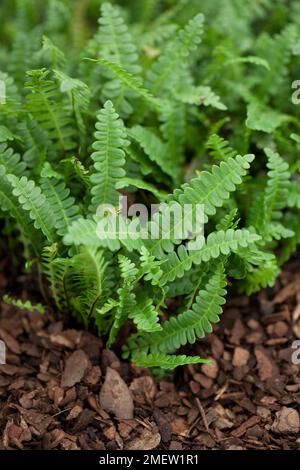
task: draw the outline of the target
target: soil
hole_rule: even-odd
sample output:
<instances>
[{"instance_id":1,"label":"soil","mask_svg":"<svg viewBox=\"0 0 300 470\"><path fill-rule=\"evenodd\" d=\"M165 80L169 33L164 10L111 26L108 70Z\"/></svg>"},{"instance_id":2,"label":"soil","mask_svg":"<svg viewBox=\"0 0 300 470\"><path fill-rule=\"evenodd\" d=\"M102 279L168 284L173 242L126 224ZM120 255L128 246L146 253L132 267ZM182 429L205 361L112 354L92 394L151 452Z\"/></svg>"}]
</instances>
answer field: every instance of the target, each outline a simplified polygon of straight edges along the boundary
<instances>
[{"instance_id":1,"label":"soil","mask_svg":"<svg viewBox=\"0 0 300 470\"><path fill-rule=\"evenodd\" d=\"M23 312L5 304L0 304L0 338L7 344L7 364L0 366L0 449L96 449L100 450L131 449L139 450L162 449L180 450L217 449L241 450L246 449L300 449L300 364L293 364L292 357L300 359L292 348L293 341L300 339L300 260L289 263L274 288L264 290L258 295L250 297L231 294L221 321L206 339L183 351L212 358L213 366L198 365L181 368L159 380L154 378L149 371L122 361L120 353L106 350L101 339L50 314L42 315ZM15 276L13 289L29 292L32 281L26 276ZM0 277L0 290L7 289L7 271L3 262Z\"/></svg>"}]
</instances>

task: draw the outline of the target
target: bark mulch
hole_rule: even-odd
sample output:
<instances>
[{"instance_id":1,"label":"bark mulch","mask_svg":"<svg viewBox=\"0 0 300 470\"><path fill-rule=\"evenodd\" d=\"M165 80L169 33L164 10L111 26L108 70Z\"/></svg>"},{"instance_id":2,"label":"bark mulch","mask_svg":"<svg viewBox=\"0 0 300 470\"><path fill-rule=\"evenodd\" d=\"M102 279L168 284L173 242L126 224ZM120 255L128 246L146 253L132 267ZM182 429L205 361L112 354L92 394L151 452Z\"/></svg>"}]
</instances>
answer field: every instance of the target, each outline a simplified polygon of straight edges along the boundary
<instances>
[{"instance_id":1,"label":"bark mulch","mask_svg":"<svg viewBox=\"0 0 300 470\"><path fill-rule=\"evenodd\" d=\"M180 369L158 381L148 371L123 361L114 352L105 350L102 340L84 330L76 329L48 315L44 316L22 312L4 304L0 305L0 337L7 345L7 364L0 366L0 449L104 449L108 450L121 449L186 449L300 449L299 419L300 397L300 364L292 364L292 342L300 338L300 261L289 264L274 289L264 290L257 296L231 296L220 323L210 335L187 352L213 358L213 365L191 366ZM0 275L0 284L6 282Z\"/></svg>"}]
</instances>

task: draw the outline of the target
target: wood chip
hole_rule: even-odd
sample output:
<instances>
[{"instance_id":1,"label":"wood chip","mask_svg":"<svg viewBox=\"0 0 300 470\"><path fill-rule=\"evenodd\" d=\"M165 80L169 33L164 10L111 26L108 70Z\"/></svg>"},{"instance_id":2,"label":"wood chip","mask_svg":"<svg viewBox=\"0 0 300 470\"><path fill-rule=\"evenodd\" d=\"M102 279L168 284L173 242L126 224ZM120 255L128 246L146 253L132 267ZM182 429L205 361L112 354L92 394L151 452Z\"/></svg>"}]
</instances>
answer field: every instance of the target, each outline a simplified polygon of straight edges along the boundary
<instances>
[{"instance_id":1,"label":"wood chip","mask_svg":"<svg viewBox=\"0 0 300 470\"><path fill-rule=\"evenodd\" d=\"M276 413L276 417L273 423L272 428L273 431L280 434L298 433L300 429L300 422L299 415L298 411L292 408L288 407L282 407L281 410Z\"/></svg>"},{"instance_id":2,"label":"wood chip","mask_svg":"<svg viewBox=\"0 0 300 470\"><path fill-rule=\"evenodd\" d=\"M259 373L259 376L262 381L264 381L274 376L280 375L279 374L279 372L278 367L275 362L271 357L270 353L264 348L261 346L256 346L255 349L255 355L257 360L257 364Z\"/></svg>"},{"instance_id":3,"label":"wood chip","mask_svg":"<svg viewBox=\"0 0 300 470\"><path fill-rule=\"evenodd\" d=\"M131 443L130 442L126 448L128 450L141 450L145 451L150 450L157 448L160 443L161 439L160 433L156 432L154 433L146 429L145 429L140 437L134 439Z\"/></svg>"},{"instance_id":4,"label":"wood chip","mask_svg":"<svg viewBox=\"0 0 300 470\"><path fill-rule=\"evenodd\" d=\"M71 354L66 361L64 372L63 371L61 382L61 386L64 388L68 387L69 388L79 382L83 379L85 373L90 366L89 360L87 356L83 350L77 350Z\"/></svg>"},{"instance_id":5,"label":"wood chip","mask_svg":"<svg viewBox=\"0 0 300 470\"><path fill-rule=\"evenodd\" d=\"M247 420L243 423L238 428L233 431L232 431L231 435L238 438L242 436L249 428L251 428L260 422L260 417L258 416L253 416Z\"/></svg>"},{"instance_id":6,"label":"wood chip","mask_svg":"<svg viewBox=\"0 0 300 470\"><path fill-rule=\"evenodd\" d=\"M234 351L233 360L233 366L238 367L240 367L246 365L249 359L250 355L249 351L241 347L236 347Z\"/></svg>"},{"instance_id":7,"label":"wood chip","mask_svg":"<svg viewBox=\"0 0 300 470\"><path fill-rule=\"evenodd\" d=\"M130 391L127 385L121 377L117 371L107 366L105 381L101 389L100 396L100 403L102 407L105 411L113 413L117 418L122 419L132 419L134 414L134 408L133 399Z\"/></svg>"}]
</instances>

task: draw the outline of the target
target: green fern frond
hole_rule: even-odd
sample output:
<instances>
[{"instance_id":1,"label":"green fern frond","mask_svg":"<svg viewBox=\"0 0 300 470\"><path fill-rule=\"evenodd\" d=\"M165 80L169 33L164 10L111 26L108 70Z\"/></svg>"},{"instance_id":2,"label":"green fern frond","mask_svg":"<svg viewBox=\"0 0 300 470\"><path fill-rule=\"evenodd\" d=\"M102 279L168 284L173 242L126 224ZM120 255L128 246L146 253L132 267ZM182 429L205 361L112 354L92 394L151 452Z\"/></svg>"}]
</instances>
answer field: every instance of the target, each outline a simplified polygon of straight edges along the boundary
<instances>
[{"instance_id":1,"label":"green fern frond","mask_svg":"<svg viewBox=\"0 0 300 470\"><path fill-rule=\"evenodd\" d=\"M160 119L162 122L160 128L166 142L166 152L175 166L181 168L181 166L184 161L184 149L186 141L187 121L187 113L185 105L176 100L173 105L169 104L165 107L161 109L160 115ZM180 170L173 176L176 176L176 183L180 184L182 181L182 175Z\"/></svg>"},{"instance_id":2,"label":"green fern frond","mask_svg":"<svg viewBox=\"0 0 300 470\"><path fill-rule=\"evenodd\" d=\"M31 313L37 313L44 314L46 310L44 306L40 303L34 304L29 300L23 301L20 299L15 299L8 295L3 295L2 299L5 303L13 306L20 309L25 310Z\"/></svg>"},{"instance_id":3,"label":"green fern frond","mask_svg":"<svg viewBox=\"0 0 300 470\"><path fill-rule=\"evenodd\" d=\"M8 212L9 216L15 220L24 240L27 240L30 244L34 252L38 255L38 248L41 240L38 232L34 226L33 226L31 218L29 216L28 212L23 210L19 203L18 199L13 193L13 188L4 172L4 167L0 165L0 210L4 213Z\"/></svg>"},{"instance_id":4,"label":"green fern frond","mask_svg":"<svg viewBox=\"0 0 300 470\"><path fill-rule=\"evenodd\" d=\"M100 204L110 204L117 206L119 202L119 194L116 189L116 184L125 174L124 168L125 160L125 153L123 148L127 146L126 134L124 126L110 101L107 101L97 117L96 130L95 134L96 140L93 145L94 153L90 156L94 162L94 172L91 176L92 190L91 188L92 200L90 208L90 212L96 212L97 208Z\"/></svg>"},{"instance_id":5,"label":"green fern frond","mask_svg":"<svg viewBox=\"0 0 300 470\"><path fill-rule=\"evenodd\" d=\"M178 70L182 67L190 53L198 46L201 41L203 29L204 16L200 14L188 22L185 28L179 31L176 35L175 39L170 42L159 57L157 61L154 62L147 75L147 86L154 95L156 96L174 81L178 75Z\"/></svg>"},{"instance_id":6,"label":"green fern frond","mask_svg":"<svg viewBox=\"0 0 300 470\"><path fill-rule=\"evenodd\" d=\"M160 353L147 354L142 352L134 355L132 359L135 364L141 367L151 368L158 367L162 369L168 370L172 370L179 366L190 364L209 364L212 362L209 360L203 359L198 356L174 355L168 355Z\"/></svg>"},{"instance_id":7,"label":"green fern frond","mask_svg":"<svg viewBox=\"0 0 300 470\"><path fill-rule=\"evenodd\" d=\"M47 133L49 137L54 143L54 148L63 151L67 151L73 149L75 145L74 138L74 130L72 127L72 117L68 115L67 108L63 105L59 91L55 82L48 78L49 72L45 68L37 70L33 70L27 73L28 80L25 87L31 92L27 96L27 110ZM60 106L56 105L60 102Z\"/></svg>"},{"instance_id":8,"label":"green fern frond","mask_svg":"<svg viewBox=\"0 0 300 470\"><path fill-rule=\"evenodd\" d=\"M204 222L206 222L208 216L215 215L216 209L222 206L229 197L231 192L235 191L237 185L241 184L243 175L245 176L255 155L246 155L242 157L238 155L234 159L230 158L225 162L221 162L219 166L213 165L211 172L203 171L200 175L189 182L182 185L180 189L176 189L172 195L168 199L170 205L178 203L182 208L186 204L188 205L185 211L185 219L193 221L195 212L195 205L203 204L204 208ZM151 254L159 258L164 257L164 251L168 252L173 251L174 235L182 225L182 219L180 218L168 229L164 230L161 238L155 241L153 240L147 242L147 247ZM153 217L152 223L160 227L161 225L161 215L159 214Z\"/></svg>"},{"instance_id":9,"label":"green fern frond","mask_svg":"<svg viewBox=\"0 0 300 470\"><path fill-rule=\"evenodd\" d=\"M136 306L136 299L135 295L132 291L132 286L131 286L125 282L125 283L122 287L118 289L118 306L117 306L112 326L110 332L107 344L107 347L109 347L114 343L121 328L132 313Z\"/></svg>"},{"instance_id":10,"label":"green fern frond","mask_svg":"<svg viewBox=\"0 0 300 470\"><path fill-rule=\"evenodd\" d=\"M267 184L263 192L258 192L251 211L250 214L249 223L253 223L256 231L264 236L266 241L269 241L273 239L272 232L275 239L279 239L280 232L283 235L288 236L288 232L282 226L278 225L278 221L283 217L283 209L289 204L287 203L289 192L290 184L290 177L291 177L288 164L276 153L270 149L265 149L265 152L268 158L267 169L268 167L268 175Z\"/></svg>"},{"instance_id":11,"label":"green fern frond","mask_svg":"<svg viewBox=\"0 0 300 470\"><path fill-rule=\"evenodd\" d=\"M4 167L6 173L10 173L20 177L20 176L25 175L24 174L26 167L26 163L22 161L21 162L21 158L19 154L15 154L12 148L8 148L6 144L1 144L0 147L0 165Z\"/></svg>"},{"instance_id":12,"label":"green fern frond","mask_svg":"<svg viewBox=\"0 0 300 470\"><path fill-rule=\"evenodd\" d=\"M64 244L68 246L71 245L79 246L83 245L90 246L99 246L100 244L99 238L97 235L97 222L94 218L88 219L81 217L72 223L64 237ZM120 245L118 242L116 249L119 249Z\"/></svg>"},{"instance_id":13,"label":"green fern frond","mask_svg":"<svg viewBox=\"0 0 300 470\"><path fill-rule=\"evenodd\" d=\"M287 213L284 221L286 225L292 229L294 233L294 235L286 240L283 247L282 252L279 258L280 266L284 263L295 253L297 249L300 244L300 233L299 216L297 213L293 214L291 213Z\"/></svg>"},{"instance_id":14,"label":"green fern frond","mask_svg":"<svg viewBox=\"0 0 300 470\"><path fill-rule=\"evenodd\" d=\"M240 291L245 292L248 296L258 291L263 288L270 287L274 285L279 274L280 270L275 257L271 260L267 261L258 267L254 267L247 275L244 281L240 285Z\"/></svg>"},{"instance_id":15,"label":"green fern frond","mask_svg":"<svg viewBox=\"0 0 300 470\"><path fill-rule=\"evenodd\" d=\"M268 242L274 240L279 240L293 237L295 232L283 226L281 223L277 222L271 222L273 223L269 223L264 232L264 242Z\"/></svg>"},{"instance_id":16,"label":"green fern frond","mask_svg":"<svg viewBox=\"0 0 300 470\"><path fill-rule=\"evenodd\" d=\"M300 209L300 182L298 181L291 181L288 187L287 203L287 207Z\"/></svg>"},{"instance_id":17,"label":"green fern frond","mask_svg":"<svg viewBox=\"0 0 300 470\"><path fill-rule=\"evenodd\" d=\"M200 106L198 105L211 106L222 111L227 110L226 104L222 103L220 98L210 87L206 86L197 86L189 85L185 88L177 87L180 89L175 88L174 93L175 97L180 101L186 104Z\"/></svg>"},{"instance_id":18,"label":"green fern frond","mask_svg":"<svg viewBox=\"0 0 300 470\"><path fill-rule=\"evenodd\" d=\"M28 115L26 119L19 122L17 128L19 136L20 135L22 147L24 152L23 156L23 160L26 162L26 166L34 172L38 174L38 172L46 158L46 150L50 143L46 131L33 119L31 115ZM16 175L18 173L12 172Z\"/></svg>"},{"instance_id":19,"label":"green fern frond","mask_svg":"<svg viewBox=\"0 0 300 470\"><path fill-rule=\"evenodd\" d=\"M248 107L246 124L249 129L269 133L273 133L284 121L284 116L277 111L267 106L260 101L253 99L250 103Z\"/></svg>"},{"instance_id":20,"label":"green fern frond","mask_svg":"<svg viewBox=\"0 0 300 470\"><path fill-rule=\"evenodd\" d=\"M97 40L99 44L101 54L104 59L110 62L115 62L132 74L136 74L140 72L140 68L137 64L137 51L130 33L121 16L119 13L119 9L107 2L101 5L101 16L99 20L100 29L97 36Z\"/></svg>"},{"instance_id":21,"label":"green fern frond","mask_svg":"<svg viewBox=\"0 0 300 470\"><path fill-rule=\"evenodd\" d=\"M67 274L66 282L70 306L73 306L83 321L86 325L96 312L101 303L104 303L106 296L106 291L110 280L106 277L108 262L101 248L84 247L79 254L72 257Z\"/></svg>"},{"instance_id":22,"label":"green fern frond","mask_svg":"<svg viewBox=\"0 0 300 470\"><path fill-rule=\"evenodd\" d=\"M95 41L99 49L99 55L106 61L117 64L131 74L139 76L141 69L138 63L138 57L137 50L130 32L119 11L118 7L114 6L109 3L104 3L101 7L101 16L99 20L99 30L95 38ZM120 114L127 116L132 113L132 107L128 99L128 94L124 88L123 81L116 78L114 74L105 69L107 81L102 89L104 99L110 98L114 101L116 108Z\"/></svg>"},{"instance_id":23,"label":"green fern frond","mask_svg":"<svg viewBox=\"0 0 300 470\"><path fill-rule=\"evenodd\" d=\"M70 259L57 257L58 251L57 244L53 244L53 245L45 247L43 250L42 259L43 260L42 265L43 272L47 279L50 285L51 292L56 305L59 310L63 312L67 311L69 307L69 304L66 281L67 283L67 274L71 261Z\"/></svg>"},{"instance_id":24,"label":"green fern frond","mask_svg":"<svg viewBox=\"0 0 300 470\"><path fill-rule=\"evenodd\" d=\"M129 348L134 354L135 350L167 353L171 352L188 343L193 344L197 338L202 338L207 333L212 332L212 324L217 323L222 312L222 306L225 302L226 290L223 288L226 286L224 268L222 264L217 271L212 275L204 289L200 291L191 309L162 323L162 332L154 333L151 336L147 335L137 339L133 338L129 339Z\"/></svg>"},{"instance_id":25,"label":"green fern frond","mask_svg":"<svg viewBox=\"0 0 300 470\"><path fill-rule=\"evenodd\" d=\"M160 110L162 106L161 102L151 94L149 90L145 88L141 81L134 75L127 70L118 63L111 62L102 58L97 60L88 58L85 60L90 60L106 67L114 73L123 85L124 87L129 89L136 93L140 96L145 99L148 104L155 109Z\"/></svg>"},{"instance_id":26,"label":"green fern frond","mask_svg":"<svg viewBox=\"0 0 300 470\"><path fill-rule=\"evenodd\" d=\"M138 331L151 333L159 331L162 329L159 323L159 317L152 300L148 298L146 298L141 294L137 299L137 303L135 307L128 316L134 322L136 326Z\"/></svg>"},{"instance_id":27,"label":"green fern frond","mask_svg":"<svg viewBox=\"0 0 300 470\"><path fill-rule=\"evenodd\" d=\"M28 211L30 217L34 222L34 227L41 230L49 242L54 243L56 236L54 228L55 224L54 218L47 201L42 192L40 187L36 185L34 181L28 179L24 175L20 178L14 175L7 175L7 178L13 189L13 195L18 198L18 200L23 210Z\"/></svg>"},{"instance_id":28,"label":"green fern frond","mask_svg":"<svg viewBox=\"0 0 300 470\"><path fill-rule=\"evenodd\" d=\"M212 157L218 161L226 161L230 158L234 158L237 154L237 153L234 149L229 146L229 142L223 138L216 134L211 134L206 144L206 148L209 149L209 153Z\"/></svg>"},{"instance_id":29,"label":"green fern frond","mask_svg":"<svg viewBox=\"0 0 300 470\"><path fill-rule=\"evenodd\" d=\"M238 226L239 220L236 220L236 219L238 212L237 208L233 208L229 213L222 217L216 225L216 231L224 230L225 231L229 229L236 229Z\"/></svg>"},{"instance_id":30,"label":"green fern frond","mask_svg":"<svg viewBox=\"0 0 300 470\"><path fill-rule=\"evenodd\" d=\"M261 239L261 237L254 233L249 232L247 229L240 229L236 230L230 229L226 231L221 230L217 232L213 232L209 234L202 249L189 252L184 245L180 245L176 253L175 251L168 254L166 262L162 265L163 274L160 281L160 285L164 285L178 277L183 277L185 272L192 268L193 264L198 265L203 262L207 262L212 259L215 259L222 255L227 255L231 252L238 252L240 248L244 248L252 245Z\"/></svg>"},{"instance_id":31,"label":"green fern frond","mask_svg":"<svg viewBox=\"0 0 300 470\"><path fill-rule=\"evenodd\" d=\"M85 119L88 112L89 103L91 98L91 93L89 88L83 81L76 79L72 78L66 74L61 71L54 69L54 74L56 78L60 84L60 92L68 94L70 101L70 107L75 117L79 134L80 150L82 154L86 144L86 124Z\"/></svg>"},{"instance_id":32,"label":"green fern frond","mask_svg":"<svg viewBox=\"0 0 300 470\"><path fill-rule=\"evenodd\" d=\"M67 167L67 173L70 179L74 179L80 183L86 188L90 188L91 184L90 179L90 173L89 171L78 158L74 157L71 157L60 161L61 165Z\"/></svg>"},{"instance_id":33,"label":"green fern frond","mask_svg":"<svg viewBox=\"0 0 300 470\"><path fill-rule=\"evenodd\" d=\"M45 58L48 62L52 69L54 69L58 67L62 69L64 68L66 63L66 59L65 55L62 50L57 47L51 40L51 39L44 35L42 39L42 46L41 53Z\"/></svg>"},{"instance_id":34,"label":"green fern frond","mask_svg":"<svg viewBox=\"0 0 300 470\"><path fill-rule=\"evenodd\" d=\"M134 188L148 191L154 195L157 199L161 201L165 200L167 196L166 192L147 182L141 179L127 177L123 177L121 180L116 183L116 189L120 189L130 187L134 187Z\"/></svg>"},{"instance_id":35,"label":"green fern frond","mask_svg":"<svg viewBox=\"0 0 300 470\"><path fill-rule=\"evenodd\" d=\"M129 134L130 137L141 146L141 147L150 160L156 163L165 173L173 178L177 178L178 174L175 167L173 162L170 157L167 147L157 135L149 129L138 125L130 129Z\"/></svg>"},{"instance_id":36,"label":"green fern frond","mask_svg":"<svg viewBox=\"0 0 300 470\"><path fill-rule=\"evenodd\" d=\"M124 255L120 255L119 254L118 259L121 275L121 277L127 282L133 282L135 279L138 272L136 265L125 256Z\"/></svg>"},{"instance_id":37,"label":"green fern frond","mask_svg":"<svg viewBox=\"0 0 300 470\"><path fill-rule=\"evenodd\" d=\"M149 251L143 246L141 249L140 262L140 268L138 277L144 277L145 280L150 281L152 285L159 285L161 282L161 278L163 274L161 267L163 263L162 261L157 261L154 256L150 255Z\"/></svg>"},{"instance_id":38,"label":"green fern frond","mask_svg":"<svg viewBox=\"0 0 300 470\"><path fill-rule=\"evenodd\" d=\"M54 218L54 225L58 235L63 236L66 234L71 223L79 217L79 209L75 202L75 198L70 196L70 190L66 186L64 182L54 177L42 177L40 181L41 189L45 197Z\"/></svg>"}]
</instances>

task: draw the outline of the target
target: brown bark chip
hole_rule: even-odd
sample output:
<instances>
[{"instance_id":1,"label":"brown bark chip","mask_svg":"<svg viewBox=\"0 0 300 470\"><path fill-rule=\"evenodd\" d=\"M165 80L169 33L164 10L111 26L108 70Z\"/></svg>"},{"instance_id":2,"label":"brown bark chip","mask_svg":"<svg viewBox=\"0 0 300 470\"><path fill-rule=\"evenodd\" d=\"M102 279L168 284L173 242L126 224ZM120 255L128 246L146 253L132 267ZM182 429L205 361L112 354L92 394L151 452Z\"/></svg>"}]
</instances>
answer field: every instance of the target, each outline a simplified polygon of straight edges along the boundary
<instances>
[{"instance_id":1,"label":"brown bark chip","mask_svg":"<svg viewBox=\"0 0 300 470\"><path fill-rule=\"evenodd\" d=\"M88 358L84 351L80 350L77 350L68 357L65 364L65 368L63 372L61 382L61 386L70 388L71 387L82 380L86 371L90 366Z\"/></svg>"},{"instance_id":2,"label":"brown bark chip","mask_svg":"<svg viewBox=\"0 0 300 470\"><path fill-rule=\"evenodd\" d=\"M253 427L258 423L260 422L260 418L257 416L253 416L246 421L240 426L231 433L232 435L233 436L238 438L242 436L248 429Z\"/></svg>"},{"instance_id":3,"label":"brown bark chip","mask_svg":"<svg viewBox=\"0 0 300 470\"><path fill-rule=\"evenodd\" d=\"M273 423L272 428L273 431L280 434L298 433L300 429L300 424L299 413L295 409L288 407L282 407L281 410L276 413L276 417Z\"/></svg>"},{"instance_id":4,"label":"brown bark chip","mask_svg":"<svg viewBox=\"0 0 300 470\"><path fill-rule=\"evenodd\" d=\"M273 359L271 357L267 349L266 349L261 346L256 346L255 350L255 354L257 361L258 370L260 379L264 381L272 377L277 376L279 375L279 371L277 366Z\"/></svg>"},{"instance_id":5,"label":"brown bark chip","mask_svg":"<svg viewBox=\"0 0 300 470\"><path fill-rule=\"evenodd\" d=\"M19 355L20 353L21 355L21 350L19 344L14 337L7 333L4 329L0 328L0 339L2 339L5 343L8 348L9 349L14 353Z\"/></svg>"},{"instance_id":6,"label":"brown bark chip","mask_svg":"<svg viewBox=\"0 0 300 470\"><path fill-rule=\"evenodd\" d=\"M117 371L107 366L105 381L101 389L100 396L100 403L102 407L105 411L113 413L117 418L122 419L132 419L134 414L134 408L133 399L130 391L128 387Z\"/></svg>"},{"instance_id":7,"label":"brown bark chip","mask_svg":"<svg viewBox=\"0 0 300 470\"><path fill-rule=\"evenodd\" d=\"M246 365L250 357L250 355L249 351L241 347L236 347L234 351L233 360L233 366L238 367L240 367Z\"/></svg>"},{"instance_id":8,"label":"brown bark chip","mask_svg":"<svg viewBox=\"0 0 300 470\"><path fill-rule=\"evenodd\" d=\"M135 439L128 445L126 449L129 450L151 450L157 448L160 443L161 439L161 437L159 433L158 432L154 432L154 433L146 429L144 431L141 436Z\"/></svg>"},{"instance_id":9,"label":"brown bark chip","mask_svg":"<svg viewBox=\"0 0 300 470\"><path fill-rule=\"evenodd\" d=\"M215 379L218 375L219 368L217 362L213 360L210 364L206 364L202 365L202 372L208 377L212 379Z\"/></svg>"}]
</instances>

